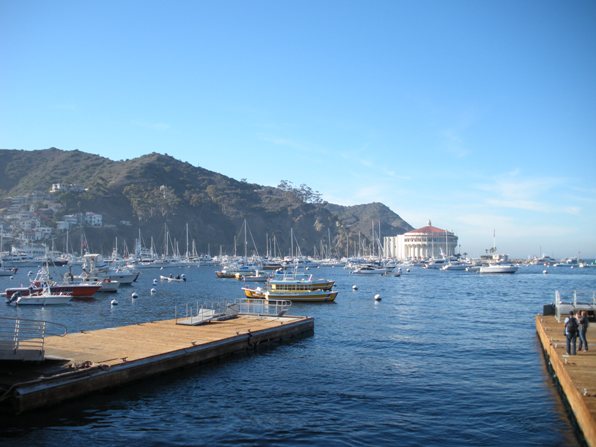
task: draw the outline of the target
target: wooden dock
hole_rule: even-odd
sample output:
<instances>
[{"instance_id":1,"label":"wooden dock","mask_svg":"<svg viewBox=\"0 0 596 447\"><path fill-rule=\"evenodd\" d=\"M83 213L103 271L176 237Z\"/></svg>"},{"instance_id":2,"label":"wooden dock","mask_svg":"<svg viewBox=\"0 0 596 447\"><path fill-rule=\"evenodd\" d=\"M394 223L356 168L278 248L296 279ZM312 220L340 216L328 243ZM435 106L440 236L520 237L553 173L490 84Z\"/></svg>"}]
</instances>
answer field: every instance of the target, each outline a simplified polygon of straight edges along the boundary
<instances>
[{"instance_id":1,"label":"wooden dock","mask_svg":"<svg viewBox=\"0 0 596 447\"><path fill-rule=\"evenodd\" d=\"M15 414L51 405L86 394L113 387L190 365L196 365L238 352L253 350L258 346L285 341L312 334L314 330L314 319L307 317L239 315L235 318L197 326L176 324L176 320L155 321L120 327L74 333L62 337L54 336L45 338L45 351L46 361L42 364L15 362L8 372L0 372L0 409Z\"/></svg>"},{"instance_id":2,"label":"wooden dock","mask_svg":"<svg viewBox=\"0 0 596 447\"><path fill-rule=\"evenodd\" d=\"M554 316L537 315L536 320L536 329L547 361L555 379L558 383L563 397L566 401L574 419L587 445L596 447L596 341L592 337L591 350L587 352L579 352L575 355L566 355L566 341L563 323L558 322ZM590 336L594 330L588 329L587 339L590 346Z\"/></svg>"}]
</instances>

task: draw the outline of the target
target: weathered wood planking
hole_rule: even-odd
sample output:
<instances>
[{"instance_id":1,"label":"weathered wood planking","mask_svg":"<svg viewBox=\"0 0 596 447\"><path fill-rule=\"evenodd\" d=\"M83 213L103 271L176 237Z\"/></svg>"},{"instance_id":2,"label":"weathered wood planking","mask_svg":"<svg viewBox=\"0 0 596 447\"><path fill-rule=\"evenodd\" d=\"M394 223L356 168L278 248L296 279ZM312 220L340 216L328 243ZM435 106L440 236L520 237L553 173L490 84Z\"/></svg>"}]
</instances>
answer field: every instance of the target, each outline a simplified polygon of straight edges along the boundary
<instances>
[{"instance_id":1,"label":"weathered wood planking","mask_svg":"<svg viewBox=\"0 0 596 447\"><path fill-rule=\"evenodd\" d=\"M27 369L12 374L13 383L5 384L9 389L0 400L0 408L17 414L37 408L53 405L62 401L107 388L118 386L178 368L198 364L237 352L255 348L256 346L313 334L315 321L311 318L286 316L277 317L242 315L233 319L197 326L177 325L175 320L156 321L120 327L74 333L61 337L56 336L45 338L46 358L63 359L68 360L61 370L48 363L46 370L39 366L34 366L40 375L32 381Z\"/></svg>"},{"instance_id":2,"label":"weathered wood planking","mask_svg":"<svg viewBox=\"0 0 596 447\"><path fill-rule=\"evenodd\" d=\"M549 361L559 383L563 394L568 403L587 444L596 447L596 338L592 344L592 350L585 352L579 352L575 355L566 355L566 340L563 331L564 325L556 320L554 316L547 316L537 315L536 320L536 330L546 356ZM589 328L587 336L589 346L591 333L596 334L596 330Z\"/></svg>"}]
</instances>

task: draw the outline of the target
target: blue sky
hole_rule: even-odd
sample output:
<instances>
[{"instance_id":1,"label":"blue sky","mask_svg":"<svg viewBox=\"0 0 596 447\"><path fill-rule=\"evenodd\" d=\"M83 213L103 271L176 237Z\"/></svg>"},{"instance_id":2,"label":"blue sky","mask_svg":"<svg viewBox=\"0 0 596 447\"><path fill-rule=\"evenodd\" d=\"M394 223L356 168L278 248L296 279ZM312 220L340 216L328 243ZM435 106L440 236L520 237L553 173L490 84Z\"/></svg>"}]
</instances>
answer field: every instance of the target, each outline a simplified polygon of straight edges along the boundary
<instances>
[{"instance_id":1,"label":"blue sky","mask_svg":"<svg viewBox=\"0 0 596 447\"><path fill-rule=\"evenodd\" d=\"M347 205L381 201L415 227L432 224L458 234L462 250L476 256L492 245L494 229L498 250L520 257L539 255L596 257L596 3L592 1L449 1L445 0L393 1L84 1L0 0L0 148L29 150L56 147L67 150L78 149L120 161L156 151L235 178L275 187L282 179L310 186L330 202Z\"/></svg>"}]
</instances>

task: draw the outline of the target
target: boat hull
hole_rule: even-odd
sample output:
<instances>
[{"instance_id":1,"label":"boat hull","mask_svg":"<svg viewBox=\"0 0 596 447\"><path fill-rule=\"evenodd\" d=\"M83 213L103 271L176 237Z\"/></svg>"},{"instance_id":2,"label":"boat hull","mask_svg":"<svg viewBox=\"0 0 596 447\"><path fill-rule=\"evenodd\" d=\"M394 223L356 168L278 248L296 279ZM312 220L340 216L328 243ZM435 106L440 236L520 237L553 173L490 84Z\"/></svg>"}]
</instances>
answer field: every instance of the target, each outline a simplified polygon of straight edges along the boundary
<instances>
[{"instance_id":1,"label":"boat hull","mask_svg":"<svg viewBox=\"0 0 596 447\"><path fill-rule=\"evenodd\" d=\"M487 266L481 266L478 273L485 274L513 274L518 270L518 266L508 265L491 265Z\"/></svg>"},{"instance_id":2,"label":"boat hull","mask_svg":"<svg viewBox=\"0 0 596 447\"><path fill-rule=\"evenodd\" d=\"M73 298L92 298L100 289L102 285L83 284L79 285L75 284L60 284L50 286L50 293L58 295L63 294L69 295ZM20 292L21 296L29 296L31 289L23 287L17 288L9 288L5 289L5 296L10 299L15 292ZM33 287L32 290L33 294L39 293L43 290L42 287Z\"/></svg>"},{"instance_id":3,"label":"boat hull","mask_svg":"<svg viewBox=\"0 0 596 447\"><path fill-rule=\"evenodd\" d=\"M335 299L338 293L337 291L324 291L320 290L312 291L280 292L273 292L265 290L255 289L243 288L246 297L256 299L265 299L269 301L276 301L283 300L295 302L333 302Z\"/></svg>"},{"instance_id":4,"label":"boat hull","mask_svg":"<svg viewBox=\"0 0 596 447\"><path fill-rule=\"evenodd\" d=\"M43 293L39 295L21 296L15 299L9 299L6 304L23 305L39 305L37 306L56 305L69 304L73 296L62 294L43 294Z\"/></svg>"},{"instance_id":5,"label":"boat hull","mask_svg":"<svg viewBox=\"0 0 596 447\"><path fill-rule=\"evenodd\" d=\"M181 277L179 278L160 275L160 279L161 281L174 282L184 282L186 281L185 277Z\"/></svg>"}]
</instances>

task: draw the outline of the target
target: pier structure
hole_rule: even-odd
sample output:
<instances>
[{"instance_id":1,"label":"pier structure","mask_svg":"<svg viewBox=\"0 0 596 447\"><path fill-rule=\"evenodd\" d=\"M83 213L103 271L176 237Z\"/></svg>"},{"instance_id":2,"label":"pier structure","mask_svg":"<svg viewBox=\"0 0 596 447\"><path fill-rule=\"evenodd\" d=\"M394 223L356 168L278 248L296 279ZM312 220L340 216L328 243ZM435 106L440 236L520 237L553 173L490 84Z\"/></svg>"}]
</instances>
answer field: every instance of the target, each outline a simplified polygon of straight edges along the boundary
<instances>
[{"instance_id":1,"label":"pier structure","mask_svg":"<svg viewBox=\"0 0 596 447\"><path fill-rule=\"evenodd\" d=\"M219 320L204 321L200 325L186 319L153 321L124 326L45 337L43 345L43 362L11 362L10 370L4 367L0 373L0 411L15 414L53 405L91 393L147 378L180 368L199 365L212 360L221 359L235 353L253 351L258 347L311 335L314 331L314 319L310 317L279 315L238 314L232 317Z\"/></svg>"},{"instance_id":2,"label":"pier structure","mask_svg":"<svg viewBox=\"0 0 596 447\"><path fill-rule=\"evenodd\" d=\"M575 355L566 355L566 337L564 333L564 323L558 320L555 315L536 315L536 331L544 353L545 359L569 411L571 416L576 424L577 428L587 445L596 447L596 342L593 343L592 350L579 352ZM588 342L590 335L590 330L588 330Z\"/></svg>"}]
</instances>

